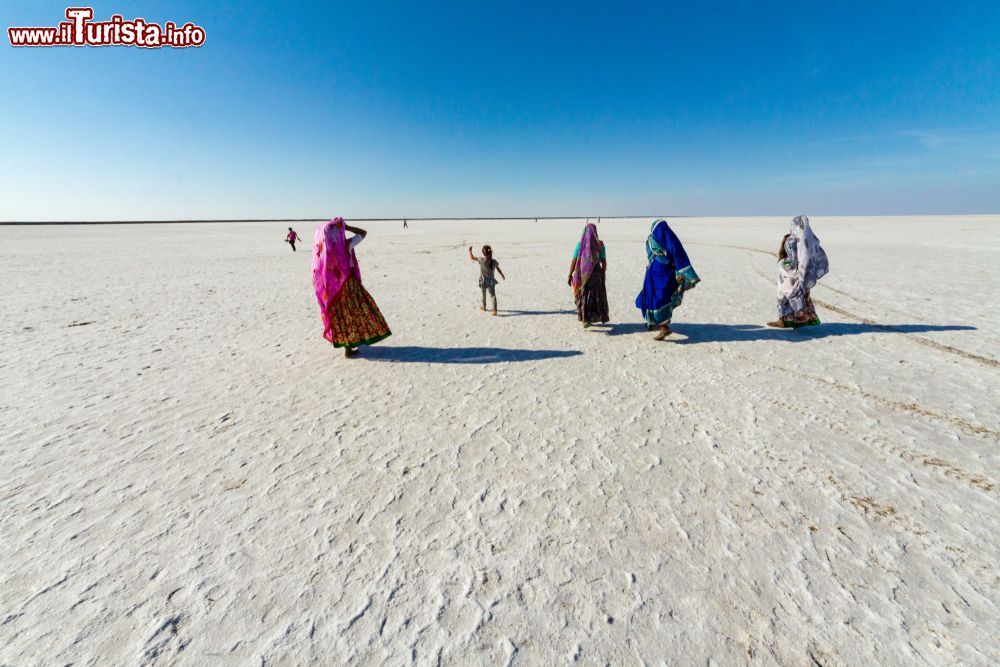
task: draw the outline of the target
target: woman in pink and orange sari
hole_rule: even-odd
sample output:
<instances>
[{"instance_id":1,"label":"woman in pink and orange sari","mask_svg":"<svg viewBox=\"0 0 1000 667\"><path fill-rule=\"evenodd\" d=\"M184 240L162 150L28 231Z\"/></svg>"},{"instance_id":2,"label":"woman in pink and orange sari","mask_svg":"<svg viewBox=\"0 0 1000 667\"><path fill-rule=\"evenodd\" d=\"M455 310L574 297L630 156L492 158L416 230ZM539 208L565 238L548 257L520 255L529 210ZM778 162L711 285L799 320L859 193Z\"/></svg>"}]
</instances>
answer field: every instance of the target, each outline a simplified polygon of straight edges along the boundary
<instances>
[{"instance_id":1,"label":"woman in pink and orange sari","mask_svg":"<svg viewBox=\"0 0 1000 667\"><path fill-rule=\"evenodd\" d=\"M345 347L345 356L352 356L358 352L358 346L373 344L391 335L391 331L373 299L363 286L354 248L365 238L367 231L344 224L344 219L339 217L318 226L315 237L313 263L313 281L324 324L324 337L336 347ZM354 234L349 240L346 236L347 230Z\"/></svg>"}]
</instances>

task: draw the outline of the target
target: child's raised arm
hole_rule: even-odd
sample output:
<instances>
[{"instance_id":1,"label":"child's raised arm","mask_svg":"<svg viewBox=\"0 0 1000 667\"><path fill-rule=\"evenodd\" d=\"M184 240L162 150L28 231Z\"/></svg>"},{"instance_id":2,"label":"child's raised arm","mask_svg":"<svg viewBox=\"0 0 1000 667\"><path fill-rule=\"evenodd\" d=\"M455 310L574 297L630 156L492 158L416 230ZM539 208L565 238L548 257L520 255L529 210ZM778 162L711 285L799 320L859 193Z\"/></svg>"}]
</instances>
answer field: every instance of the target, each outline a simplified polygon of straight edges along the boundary
<instances>
[{"instance_id":1,"label":"child's raised arm","mask_svg":"<svg viewBox=\"0 0 1000 667\"><path fill-rule=\"evenodd\" d=\"M472 246L469 246L468 250L469 256L472 261L478 261L478 258L473 254L473 250Z\"/></svg>"}]
</instances>

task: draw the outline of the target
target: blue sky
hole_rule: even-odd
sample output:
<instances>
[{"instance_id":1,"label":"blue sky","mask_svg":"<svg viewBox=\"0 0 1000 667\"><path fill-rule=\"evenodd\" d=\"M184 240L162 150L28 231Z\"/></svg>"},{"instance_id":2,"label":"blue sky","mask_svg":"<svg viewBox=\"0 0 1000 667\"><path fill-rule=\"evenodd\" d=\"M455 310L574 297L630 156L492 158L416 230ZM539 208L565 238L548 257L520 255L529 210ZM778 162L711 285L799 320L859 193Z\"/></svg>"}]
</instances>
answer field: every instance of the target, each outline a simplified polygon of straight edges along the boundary
<instances>
[{"instance_id":1,"label":"blue sky","mask_svg":"<svg viewBox=\"0 0 1000 667\"><path fill-rule=\"evenodd\" d=\"M191 21L207 29L207 43L199 49L75 48L13 49L4 35L0 53L0 220L320 217L674 214L679 215L1000 213L1000 2L551 2L134 2L94 3L96 20L118 13L159 23ZM26 1L5 5L0 24L56 26L66 4Z\"/></svg>"}]
</instances>

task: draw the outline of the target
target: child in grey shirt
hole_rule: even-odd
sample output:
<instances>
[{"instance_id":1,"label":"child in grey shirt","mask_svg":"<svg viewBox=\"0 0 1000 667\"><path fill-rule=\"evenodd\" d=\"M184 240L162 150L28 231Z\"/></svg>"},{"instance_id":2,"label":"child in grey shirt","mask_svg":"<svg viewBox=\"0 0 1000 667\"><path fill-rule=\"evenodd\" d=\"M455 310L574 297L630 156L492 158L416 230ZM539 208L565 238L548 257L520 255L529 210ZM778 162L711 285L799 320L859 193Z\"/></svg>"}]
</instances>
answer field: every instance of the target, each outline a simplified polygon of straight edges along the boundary
<instances>
[{"instance_id":1,"label":"child in grey shirt","mask_svg":"<svg viewBox=\"0 0 1000 667\"><path fill-rule=\"evenodd\" d=\"M497 281L494 275L494 271L500 274L501 278L505 280L505 276L499 266L499 265L492 255L492 248L488 245L483 245L482 252L485 257L479 258L474 255L471 245L468 250L470 259L479 263L480 269L479 288L480 286L482 299L481 306L482 311L486 311L486 299L487 291L490 295L492 300L492 312L493 316L497 316L497 303L496 299L495 288Z\"/></svg>"}]
</instances>

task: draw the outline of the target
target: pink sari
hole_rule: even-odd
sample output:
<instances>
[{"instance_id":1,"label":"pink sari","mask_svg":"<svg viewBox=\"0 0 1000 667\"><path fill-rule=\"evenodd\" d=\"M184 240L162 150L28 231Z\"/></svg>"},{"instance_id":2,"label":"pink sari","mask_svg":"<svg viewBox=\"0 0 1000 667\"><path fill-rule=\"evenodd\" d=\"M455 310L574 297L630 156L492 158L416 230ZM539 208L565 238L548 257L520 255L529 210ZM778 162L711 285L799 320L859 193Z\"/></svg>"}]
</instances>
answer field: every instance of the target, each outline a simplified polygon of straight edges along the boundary
<instances>
[{"instance_id":1,"label":"pink sari","mask_svg":"<svg viewBox=\"0 0 1000 667\"><path fill-rule=\"evenodd\" d=\"M338 217L320 225L317 229L314 240L313 273L313 282L317 299L321 308L324 327L324 337L332 341L332 332L330 316L330 307L336 300L350 277L354 277L360 282L361 276L356 257L353 250L347 242L343 217Z\"/></svg>"}]
</instances>

